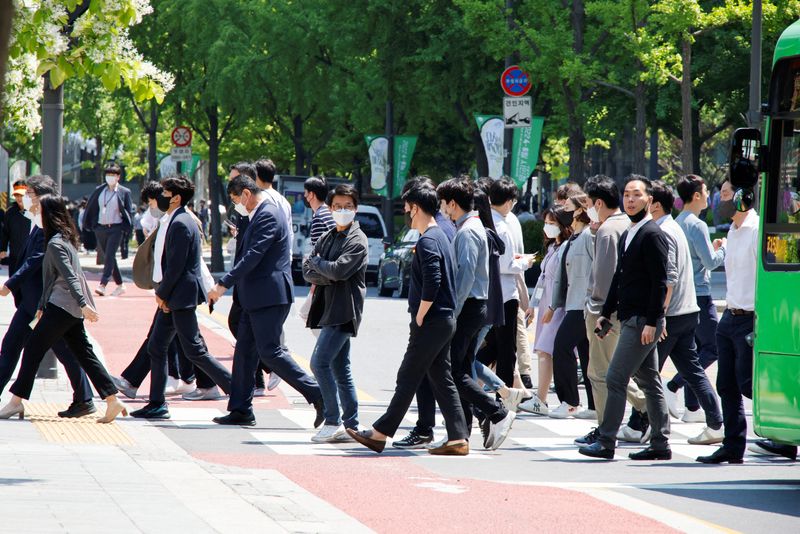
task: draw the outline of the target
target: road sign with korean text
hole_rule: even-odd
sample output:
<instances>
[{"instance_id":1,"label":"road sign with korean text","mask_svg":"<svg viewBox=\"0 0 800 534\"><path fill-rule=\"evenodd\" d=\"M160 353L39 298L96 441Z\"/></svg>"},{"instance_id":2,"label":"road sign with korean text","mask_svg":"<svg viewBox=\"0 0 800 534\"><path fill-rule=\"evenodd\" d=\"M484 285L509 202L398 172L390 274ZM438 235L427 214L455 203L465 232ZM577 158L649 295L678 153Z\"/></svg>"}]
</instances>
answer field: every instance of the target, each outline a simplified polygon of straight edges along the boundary
<instances>
[{"instance_id":1,"label":"road sign with korean text","mask_svg":"<svg viewBox=\"0 0 800 534\"><path fill-rule=\"evenodd\" d=\"M522 128L531 126L532 118L532 101L531 97L506 97L503 99L504 117L504 124L505 128Z\"/></svg>"}]
</instances>

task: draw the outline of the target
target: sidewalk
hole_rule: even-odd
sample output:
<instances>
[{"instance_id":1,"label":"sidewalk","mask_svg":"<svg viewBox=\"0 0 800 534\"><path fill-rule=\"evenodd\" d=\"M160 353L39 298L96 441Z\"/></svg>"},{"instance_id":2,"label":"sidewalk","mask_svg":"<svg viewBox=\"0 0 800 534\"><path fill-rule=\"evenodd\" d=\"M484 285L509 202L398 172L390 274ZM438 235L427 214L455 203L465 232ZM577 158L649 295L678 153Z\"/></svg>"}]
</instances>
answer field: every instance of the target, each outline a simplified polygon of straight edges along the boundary
<instances>
[{"instance_id":1,"label":"sidewalk","mask_svg":"<svg viewBox=\"0 0 800 534\"><path fill-rule=\"evenodd\" d=\"M254 469L210 463L196 459L168 437L157 424L125 418L107 426L95 422L105 411L104 402L96 400L98 414L76 420L60 420L55 413L68 405L72 392L62 368L56 380L37 380L31 400L26 405L26 420L0 421L0 533L75 532L155 533L170 532L367 532L366 527L272 469ZM152 295L127 283L128 292L123 298L126 306L120 306L120 299L97 299L101 322L88 326L95 347L112 373L120 373L141 342L154 312ZM205 327L202 332L215 354L232 355L231 343ZM0 334L4 334L14 309L12 299L0 299ZM211 405L224 410L224 400L182 410L206 412ZM131 410L140 407L143 401L127 401ZM176 412L189 403L174 402ZM91 287L97 284L95 275L89 275ZM6 392L1 398L5 403L11 395ZM284 398L277 403L289 407ZM147 383L139 390L146 394Z\"/></svg>"}]
</instances>

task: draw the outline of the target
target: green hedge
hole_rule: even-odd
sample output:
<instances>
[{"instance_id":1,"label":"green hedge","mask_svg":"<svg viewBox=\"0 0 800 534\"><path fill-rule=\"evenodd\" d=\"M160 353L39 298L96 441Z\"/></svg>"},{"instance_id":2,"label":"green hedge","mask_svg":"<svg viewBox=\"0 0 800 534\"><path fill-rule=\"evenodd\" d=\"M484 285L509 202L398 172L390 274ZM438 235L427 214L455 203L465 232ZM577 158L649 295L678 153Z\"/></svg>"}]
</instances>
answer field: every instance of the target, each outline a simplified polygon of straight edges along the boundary
<instances>
[{"instance_id":1,"label":"green hedge","mask_svg":"<svg viewBox=\"0 0 800 534\"><path fill-rule=\"evenodd\" d=\"M525 251L526 253L543 252L543 244L544 236L543 232L544 222L539 220L533 220L521 223Z\"/></svg>"}]
</instances>

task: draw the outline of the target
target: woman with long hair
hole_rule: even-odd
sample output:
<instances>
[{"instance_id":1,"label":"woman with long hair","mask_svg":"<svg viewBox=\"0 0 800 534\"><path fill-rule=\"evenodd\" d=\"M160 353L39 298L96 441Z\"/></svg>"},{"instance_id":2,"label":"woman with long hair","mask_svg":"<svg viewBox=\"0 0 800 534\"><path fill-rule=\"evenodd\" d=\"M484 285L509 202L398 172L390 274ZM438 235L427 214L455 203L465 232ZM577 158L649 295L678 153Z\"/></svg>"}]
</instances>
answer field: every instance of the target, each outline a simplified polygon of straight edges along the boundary
<instances>
[{"instance_id":1,"label":"woman with long hair","mask_svg":"<svg viewBox=\"0 0 800 534\"><path fill-rule=\"evenodd\" d=\"M46 248L42 266L43 280L43 291L36 316L38 321L29 340L26 344L18 377L10 389L13 395L9 403L0 410L0 419L8 419L15 416L24 418L23 399L29 400L37 370L45 354L58 339L63 339L75 356L99 394L107 403L106 415L97 422L110 423L121 413L127 416L127 407L115 397L118 391L108 373L96 356L86 334L84 319L95 323L99 318L78 258L79 234L62 198L54 195L43 195L39 200L40 217L35 217L34 222L43 226Z\"/></svg>"},{"instance_id":2,"label":"woman with long hair","mask_svg":"<svg viewBox=\"0 0 800 534\"><path fill-rule=\"evenodd\" d=\"M569 239L572 233L571 224L572 215L559 205L555 205L544 212L544 244L546 254L541 263L541 273L534 292L534 300L538 300L536 311L536 334L533 348L538 358L538 383L537 396L546 403L547 395L553 376L553 357L554 339L565 314L563 308L555 310L550 306L556 274L560 268L560 249L563 243ZM550 417L560 418L565 408L561 406L553 410L548 410ZM526 315L530 316L534 313L533 300ZM568 413L565 417L574 413Z\"/></svg>"}]
</instances>

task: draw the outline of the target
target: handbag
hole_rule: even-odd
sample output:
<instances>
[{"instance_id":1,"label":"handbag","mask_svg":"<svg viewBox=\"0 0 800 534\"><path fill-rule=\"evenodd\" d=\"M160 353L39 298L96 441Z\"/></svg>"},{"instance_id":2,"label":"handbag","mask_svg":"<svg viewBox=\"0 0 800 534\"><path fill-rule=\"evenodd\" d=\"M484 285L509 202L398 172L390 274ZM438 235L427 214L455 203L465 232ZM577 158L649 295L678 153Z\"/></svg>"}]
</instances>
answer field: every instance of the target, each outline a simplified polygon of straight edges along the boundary
<instances>
[{"instance_id":1,"label":"handbag","mask_svg":"<svg viewBox=\"0 0 800 534\"><path fill-rule=\"evenodd\" d=\"M135 285L139 288L147 290L154 289L153 277L154 263L154 249L157 230L154 230L138 248L134 257L132 269L132 277Z\"/></svg>"}]
</instances>

